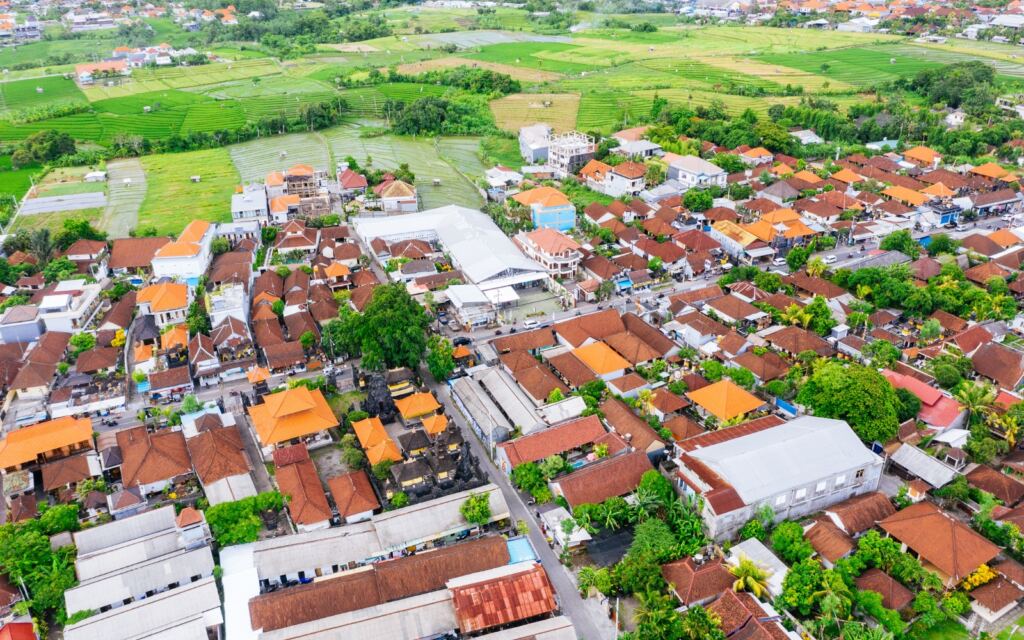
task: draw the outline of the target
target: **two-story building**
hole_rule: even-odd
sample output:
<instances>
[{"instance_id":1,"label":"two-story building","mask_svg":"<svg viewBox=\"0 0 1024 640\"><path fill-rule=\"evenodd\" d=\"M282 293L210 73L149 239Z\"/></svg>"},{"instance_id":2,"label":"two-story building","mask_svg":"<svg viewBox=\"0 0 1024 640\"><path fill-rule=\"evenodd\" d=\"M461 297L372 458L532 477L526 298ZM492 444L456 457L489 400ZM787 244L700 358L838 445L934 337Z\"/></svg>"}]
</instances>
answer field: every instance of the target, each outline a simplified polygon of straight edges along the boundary
<instances>
[{"instance_id":1,"label":"two-story building","mask_svg":"<svg viewBox=\"0 0 1024 640\"><path fill-rule=\"evenodd\" d=\"M213 227L209 222L202 220L193 220L183 230L176 241L164 245L157 250L152 260L152 268L155 279L168 278L193 284L206 272L212 259L211 245L215 232Z\"/></svg>"},{"instance_id":2,"label":"two-story building","mask_svg":"<svg viewBox=\"0 0 1024 640\"><path fill-rule=\"evenodd\" d=\"M185 321L190 300L190 293L188 285L172 282L163 282L147 286L138 292L136 302L139 308L139 315L149 315L153 316L157 326L162 327L179 324Z\"/></svg>"},{"instance_id":3,"label":"two-story building","mask_svg":"<svg viewBox=\"0 0 1024 640\"><path fill-rule=\"evenodd\" d=\"M771 507L777 521L799 518L817 512L848 498L877 490L884 461L865 446L845 421L808 416L782 423L770 416L728 429L690 438L676 444L676 485L683 493L703 498L702 516L714 540L729 540L761 507Z\"/></svg>"},{"instance_id":4,"label":"two-story building","mask_svg":"<svg viewBox=\"0 0 1024 640\"><path fill-rule=\"evenodd\" d=\"M578 270L583 257L579 244L564 234L554 229L542 227L530 232L521 232L514 237L516 243L528 257L536 261L549 270L554 278L572 278Z\"/></svg>"},{"instance_id":5,"label":"two-story building","mask_svg":"<svg viewBox=\"0 0 1024 640\"><path fill-rule=\"evenodd\" d=\"M559 231L563 231L574 228L576 224L576 210L574 205L563 193L552 187L544 186L514 194L511 199L529 210L534 226L555 229Z\"/></svg>"},{"instance_id":6,"label":"two-story building","mask_svg":"<svg viewBox=\"0 0 1024 640\"><path fill-rule=\"evenodd\" d=\"M266 226L269 222L269 203L266 188L263 184L249 184L242 187L240 192L233 194L231 208L232 220L236 222L249 221L256 221L262 226Z\"/></svg>"},{"instance_id":7,"label":"two-story building","mask_svg":"<svg viewBox=\"0 0 1024 640\"><path fill-rule=\"evenodd\" d=\"M701 158L691 155L680 156L675 154L666 154L666 159L668 163L667 178L678 182L684 186L684 190L695 188L705 188L715 186L723 188L727 187L727 172L721 168Z\"/></svg>"}]
</instances>

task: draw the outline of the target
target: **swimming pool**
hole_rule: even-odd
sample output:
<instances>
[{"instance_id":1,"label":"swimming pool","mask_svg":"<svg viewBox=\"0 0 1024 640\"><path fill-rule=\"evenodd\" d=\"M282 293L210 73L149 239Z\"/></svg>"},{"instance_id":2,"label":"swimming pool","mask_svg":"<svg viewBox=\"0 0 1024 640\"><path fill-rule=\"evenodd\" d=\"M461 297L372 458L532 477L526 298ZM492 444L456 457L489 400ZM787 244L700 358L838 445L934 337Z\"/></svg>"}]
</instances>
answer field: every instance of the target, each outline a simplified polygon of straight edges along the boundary
<instances>
[{"instance_id":1,"label":"swimming pool","mask_svg":"<svg viewBox=\"0 0 1024 640\"><path fill-rule=\"evenodd\" d=\"M528 561L537 561L537 556L529 540L524 536L519 536L508 539L507 544L510 557L510 564Z\"/></svg>"}]
</instances>

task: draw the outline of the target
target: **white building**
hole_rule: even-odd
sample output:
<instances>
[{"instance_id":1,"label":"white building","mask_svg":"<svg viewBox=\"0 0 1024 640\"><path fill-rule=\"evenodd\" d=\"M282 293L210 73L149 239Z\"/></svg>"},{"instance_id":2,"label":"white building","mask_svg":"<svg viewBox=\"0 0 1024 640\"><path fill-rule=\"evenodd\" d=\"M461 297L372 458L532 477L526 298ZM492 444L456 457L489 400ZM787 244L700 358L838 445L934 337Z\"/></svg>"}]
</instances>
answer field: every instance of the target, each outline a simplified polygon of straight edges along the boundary
<instances>
[{"instance_id":1,"label":"white building","mask_svg":"<svg viewBox=\"0 0 1024 640\"><path fill-rule=\"evenodd\" d=\"M847 498L877 490L884 460L864 446L845 421L807 416L772 426L767 420L763 429L745 429L726 439L718 432L710 439L699 436L677 444L676 484L686 495L703 497L702 514L711 536L717 540L729 539L761 508L767 506L773 509L777 520L794 519L820 511Z\"/></svg>"},{"instance_id":2,"label":"white building","mask_svg":"<svg viewBox=\"0 0 1024 640\"><path fill-rule=\"evenodd\" d=\"M101 292L104 285L97 283L87 284L85 279L59 281L52 293L43 297L38 306L38 318L44 323L46 330L73 333L80 332L86 328L95 316L101 304Z\"/></svg>"},{"instance_id":3,"label":"white building","mask_svg":"<svg viewBox=\"0 0 1024 640\"><path fill-rule=\"evenodd\" d=\"M539 228L528 232L521 232L514 237L516 244L522 249L526 256L536 261L551 272L552 276L559 278L572 278L578 270L583 257L580 245L564 234L554 229L548 228Z\"/></svg>"},{"instance_id":4,"label":"white building","mask_svg":"<svg viewBox=\"0 0 1024 640\"><path fill-rule=\"evenodd\" d=\"M519 130L519 147L522 158L529 164L536 164L545 162L548 157L548 149L549 139L552 133L552 128L546 124L540 123L523 127Z\"/></svg>"},{"instance_id":5,"label":"white building","mask_svg":"<svg viewBox=\"0 0 1024 640\"><path fill-rule=\"evenodd\" d=\"M445 291L454 313L458 319L460 324L466 327L474 327L485 326L496 321L496 310L494 305L482 290L474 285L451 285Z\"/></svg>"},{"instance_id":6,"label":"white building","mask_svg":"<svg viewBox=\"0 0 1024 640\"><path fill-rule=\"evenodd\" d=\"M234 317L244 323L248 323L248 313L249 309L248 298L245 287L237 283L224 283L206 295L206 306L212 326L217 326L228 317Z\"/></svg>"},{"instance_id":7,"label":"white building","mask_svg":"<svg viewBox=\"0 0 1024 640\"><path fill-rule=\"evenodd\" d=\"M697 156L688 155L671 157L668 163L668 170L667 175L668 179L677 181L683 185L685 190L692 188L704 188L715 186L725 188L727 184L727 174L725 170Z\"/></svg>"},{"instance_id":8,"label":"white building","mask_svg":"<svg viewBox=\"0 0 1024 640\"><path fill-rule=\"evenodd\" d=\"M244 186L241 193L235 193L232 197L231 212L233 221L246 221L255 220L262 226L269 224L269 207L266 189L263 184L250 184Z\"/></svg>"},{"instance_id":9,"label":"white building","mask_svg":"<svg viewBox=\"0 0 1024 640\"><path fill-rule=\"evenodd\" d=\"M176 241L166 244L157 251L152 260L152 267L154 278L169 278L194 284L207 270L212 259L211 244L215 234L213 226L209 222L201 220L193 220L183 230Z\"/></svg>"}]
</instances>

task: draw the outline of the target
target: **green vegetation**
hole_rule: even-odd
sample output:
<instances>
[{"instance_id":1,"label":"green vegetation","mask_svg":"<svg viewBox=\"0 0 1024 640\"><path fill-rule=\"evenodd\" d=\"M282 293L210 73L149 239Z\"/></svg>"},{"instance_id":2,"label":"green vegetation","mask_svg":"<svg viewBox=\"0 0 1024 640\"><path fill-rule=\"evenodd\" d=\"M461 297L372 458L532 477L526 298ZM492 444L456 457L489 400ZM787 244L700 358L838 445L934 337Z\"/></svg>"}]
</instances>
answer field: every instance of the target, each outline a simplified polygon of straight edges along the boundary
<instances>
[{"instance_id":1,"label":"green vegetation","mask_svg":"<svg viewBox=\"0 0 1024 640\"><path fill-rule=\"evenodd\" d=\"M192 218L221 222L230 220L230 197L240 180L229 155L223 148L177 154L166 154L143 157L142 162L148 176L148 188L141 209L138 222L140 227L156 227L158 234L173 234L179 232ZM192 182L191 176L200 176L200 182Z\"/></svg>"},{"instance_id":2,"label":"green vegetation","mask_svg":"<svg viewBox=\"0 0 1024 640\"><path fill-rule=\"evenodd\" d=\"M222 503L211 507L204 512L212 534L219 545L225 546L256 541L262 528L261 514L269 511L278 512L283 508L285 501L281 494L275 491L270 491L237 501Z\"/></svg>"}]
</instances>

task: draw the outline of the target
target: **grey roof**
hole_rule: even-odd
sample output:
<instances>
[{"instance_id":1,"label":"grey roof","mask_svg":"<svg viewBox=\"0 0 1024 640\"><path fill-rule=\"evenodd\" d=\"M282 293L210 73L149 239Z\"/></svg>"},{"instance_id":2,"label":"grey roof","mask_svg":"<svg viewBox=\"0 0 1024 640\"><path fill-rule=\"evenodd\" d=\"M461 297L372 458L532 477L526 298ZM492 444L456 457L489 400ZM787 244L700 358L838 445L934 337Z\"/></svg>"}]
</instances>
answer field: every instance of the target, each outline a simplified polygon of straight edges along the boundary
<instances>
[{"instance_id":1,"label":"grey roof","mask_svg":"<svg viewBox=\"0 0 1024 640\"><path fill-rule=\"evenodd\" d=\"M953 480L957 474L956 470L936 459L914 446L905 443L890 456L892 461L935 488L940 488Z\"/></svg>"},{"instance_id":2,"label":"grey roof","mask_svg":"<svg viewBox=\"0 0 1024 640\"><path fill-rule=\"evenodd\" d=\"M726 173L723 169L712 163L696 156L690 155L685 155L678 158L674 158L669 162L670 166L675 167L688 173L711 175L717 175Z\"/></svg>"},{"instance_id":3,"label":"grey roof","mask_svg":"<svg viewBox=\"0 0 1024 640\"><path fill-rule=\"evenodd\" d=\"M205 546L189 551L181 551L152 560L132 564L123 570L97 577L83 582L65 592L66 609L71 614L85 610L97 610L104 606L117 604L152 590L165 589L170 583L187 583L192 576L208 576L212 574L214 564L211 550Z\"/></svg>"},{"instance_id":4,"label":"grey roof","mask_svg":"<svg viewBox=\"0 0 1024 640\"><path fill-rule=\"evenodd\" d=\"M157 533L169 529L176 529L175 513L172 505L163 508L150 511L128 518L111 522L103 525L80 531L74 534L74 541L80 557L84 556Z\"/></svg>"},{"instance_id":5,"label":"grey roof","mask_svg":"<svg viewBox=\"0 0 1024 640\"><path fill-rule=\"evenodd\" d=\"M367 243L376 238L382 238L389 242L414 238L440 241L461 271L475 284L482 285L491 280L503 282L510 276L521 275L536 277L546 276L547 272L541 265L525 256L488 216L479 211L456 205L450 205L417 213L384 217L358 217L352 221L357 231Z\"/></svg>"},{"instance_id":6,"label":"grey roof","mask_svg":"<svg viewBox=\"0 0 1024 640\"><path fill-rule=\"evenodd\" d=\"M380 554L381 545L372 522L362 522L355 524L263 540L256 543L253 550L253 559L260 579L274 579L314 567L344 565L350 562L361 563Z\"/></svg>"},{"instance_id":7,"label":"grey roof","mask_svg":"<svg viewBox=\"0 0 1024 640\"><path fill-rule=\"evenodd\" d=\"M219 624L223 620L220 608L220 598L214 578L212 576L136 602L92 616L76 624L65 628L63 637L67 640L129 640L183 638L188 639L203 637L195 635L201 623L205 629L207 623Z\"/></svg>"},{"instance_id":8,"label":"grey roof","mask_svg":"<svg viewBox=\"0 0 1024 640\"><path fill-rule=\"evenodd\" d=\"M569 618L561 615L523 625L497 631L480 636L476 636L476 640L575 640L577 636L574 626Z\"/></svg>"},{"instance_id":9,"label":"grey roof","mask_svg":"<svg viewBox=\"0 0 1024 640\"><path fill-rule=\"evenodd\" d=\"M911 262L911 258L901 252L892 250L873 255L869 255L865 257L848 264L844 267L853 270L870 267L884 267L899 264L903 264Z\"/></svg>"},{"instance_id":10,"label":"grey roof","mask_svg":"<svg viewBox=\"0 0 1024 640\"><path fill-rule=\"evenodd\" d=\"M481 387L476 380L470 377L462 377L455 380L453 384L453 396L457 398L464 412L468 414L485 435L502 437L500 432L504 431L506 435L514 429L499 408Z\"/></svg>"},{"instance_id":11,"label":"grey roof","mask_svg":"<svg viewBox=\"0 0 1024 640\"><path fill-rule=\"evenodd\" d=\"M543 427L544 423L521 389L506 371L498 367L491 367L472 375L473 380L479 383L487 392L508 418L511 423L522 428L524 434L529 434Z\"/></svg>"},{"instance_id":12,"label":"grey roof","mask_svg":"<svg viewBox=\"0 0 1024 640\"><path fill-rule=\"evenodd\" d=\"M460 512L461 504L472 494L484 493L488 495L492 522L508 517L509 509L499 488L492 483L477 489L460 492L426 502L373 516L371 521L375 527L384 551L394 551L445 535L462 531L470 526Z\"/></svg>"},{"instance_id":13,"label":"grey roof","mask_svg":"<svg viewBox=\"0 0 1024 640\"><path fill-rule=\"evenodd\" d=\"M780 425L693 450L689 455L703 462L734 488L746 504L756 504L771 497L834 475L845 470L881 463L879 456L866 448L845 421L811 416L804 416Z\"/></svg>"}]
</instances>

